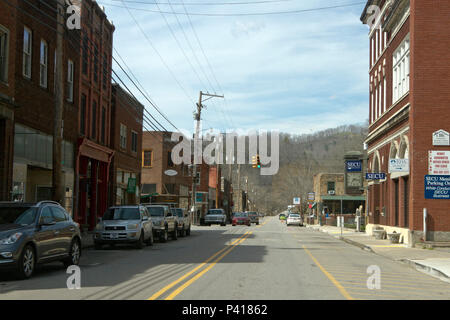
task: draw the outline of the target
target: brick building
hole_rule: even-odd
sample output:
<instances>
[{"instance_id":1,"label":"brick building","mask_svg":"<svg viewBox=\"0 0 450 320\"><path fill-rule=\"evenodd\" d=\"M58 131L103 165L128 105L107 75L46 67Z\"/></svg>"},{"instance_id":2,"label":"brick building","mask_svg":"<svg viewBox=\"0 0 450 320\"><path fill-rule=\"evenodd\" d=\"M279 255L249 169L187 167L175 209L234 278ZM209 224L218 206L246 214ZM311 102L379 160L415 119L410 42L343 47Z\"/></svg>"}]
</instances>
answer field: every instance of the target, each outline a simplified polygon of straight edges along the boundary
<instances>
[{"instance_id":1,"label":"brick building","mask_svg":"<svg viewBox=\"0 0 450 320\"><path fill-rule=\"evenodd\" d=\"M6 181L6 186L2 188L3 200L36 201L52 198L52 157L53 123L55 104L55 79L54 75L55 65L56 33L56 4L52 1L29 1L13 1L8 4L9 8L4 8L6 2L2 2L0 21L3 30L2 43L7 48L8 56L2 54L2 61L8 60L8 88L5 93L4 86L0 88L5 95L4 100L11 102L14 110L13 119L14 145L11 149L11 117L7 116L9 120L3 121L2 130L7 128L8 134L0 140L3 147L7 152L2 160L9 158L13 149L13 160L10 164L6 176L11 177L10 169L12 165L12 184ZM64 96L63 119L64 123L62 148L63 166L63 181L66 193L65 207L69 212L73 212L74 168L74 152L76 143L78 99L73 93L78 88L74 80L79 77L73 67L78 56L67 36L63 46L63 62ZM13 110L4 108L7 112Z\"/></svg>"},{"instance_id":2,"label":"brick building","mask_svg":"<svg viewBox=\"0 0 450 320\"><path fill-rule=\"evenodd\" d=\"M431 6L429 1L415 0L369 0L360 20L370 26L369 36L370 40L369 74L370 84L369 119L369 133L366 140L369 158L368 168L369 172L385 172L388 176L383 180L371 181L369 185L368 203L369 223L367 230L371 231L376 226L382 226L388 232L401 232L403 242L413 246L417 241L428 240L441 241L450 239L450 200L439 199L425 199L425 176L429 174L428 167L428 159L429 151L449 151L450 146L433 146L433 133L439 130L450 131L450 92L448 85L450 78L450 7L447 0L435 0ZM425 207L428 212L426 240L423 231L423 211ZM380 15L369 8L374 5L380 9ZM397 165L389 168L389 163Z\"/></svg>"},{"instance_id":3,"label":"brick building","mask_svg":"<svg viewBox=\"0 0 450 320\"><path fill-rule=\"evenodd\" d=\"M331 215L336 214L347 214L354 215L358 207L363 206L363 211L365 207L365 195L350 195L346 194L345 189L344 173L321 173L314 175L313 182L315 197L315 201L314 206L315 212L321 213L323 212Z\"/></svg>"},{"instance_id":4,"label":"brick building","mask_svg":"<svg viewBox=\"0 0 450 320\"><path fill-rule=\"evenodd\" d=\"M14 113L16 106L14 97L15 93L16 39L17 41L16 29L17 25L16 20L16 8L0 0L0 12L3 12L0 16L0 201L4 201L11 200L13 166L14 124ZM17 1L13 1L13 5L17 5Z\"/></svg>"},{"instance_id":5,"label":"brick building","mask_svg":"<svg viewBox=\"0 0 450 320\"><path fill-rule=\"evenodd\" d=\"M111 145L112 141L110 133L111 115L111 76L113 37L114 27L96 1L84 0L81 4L81 32L79 30L77 59L75 69L80 75L78 79L78 90L74 91L79 101L79 106L77 110L78 126L78 135L76 159L77 187L77 204L75 220L90 230L95 227L98 217L102 216L109 204L108 196L111 185L110 177L111 163L114 153Z\"/></svg>"},{"instance_id":6,"label":"brick building","mask_svg":"<svg viewBox=\"0 0 450 320\"><path fill-rule=\"evenodd\" d=\"M143 131L142 158L141 183L142 183L141 196L142 202L163 203L170 203L178 207L189 209L189 191L192 185L192 176L189 166L184 164L176 165L172 162L171 156L172 148L177 144L171 140L172 132L148 131ZM171 171L166 174L167 170Z\"/></svg>"},{"instance_id":7,"label":"brick building","mask_svg":"<svg viewBox=\"0 0 450 320\"><path fill-rule=\"evenodd\" d=\"M133 204L139 203L140 179L142 156L143 113L145 107L126 92L117 84L112 84L112 111L111 136L112 148L116 151L111 166L111 175L112 187L110 191L111 202L116 205Z\"/></svg>"}]
</instances>

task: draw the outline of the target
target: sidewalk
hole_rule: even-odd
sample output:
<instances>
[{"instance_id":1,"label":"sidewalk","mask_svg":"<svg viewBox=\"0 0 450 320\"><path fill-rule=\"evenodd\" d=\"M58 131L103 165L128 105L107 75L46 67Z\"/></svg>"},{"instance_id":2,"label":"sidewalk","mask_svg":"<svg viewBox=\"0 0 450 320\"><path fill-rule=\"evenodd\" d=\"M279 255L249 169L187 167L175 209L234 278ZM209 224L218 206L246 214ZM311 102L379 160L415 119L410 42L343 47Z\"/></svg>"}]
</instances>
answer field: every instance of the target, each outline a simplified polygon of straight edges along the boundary
<instances>
[{"instance_id":1,"label":"sidewalk","mask_svg":"<svg viewBox=\"0 0 450 320\"><path fill-rule=\"evenodd\" d=\"M450 251L448 248L436 249L427 249L409 248L404 244L393 244L388 240L378 240L374 237L362 232L357 232L353 229L343 228L342 240L353 245L360 247L360 248L385 257L395 261L405 263L418 270L426 273L447 282L450 282ZM305 227L318 231L327 233L339 239L341 235L341 228L332 226L307 225Z\"/></svg>"}]
</instances>

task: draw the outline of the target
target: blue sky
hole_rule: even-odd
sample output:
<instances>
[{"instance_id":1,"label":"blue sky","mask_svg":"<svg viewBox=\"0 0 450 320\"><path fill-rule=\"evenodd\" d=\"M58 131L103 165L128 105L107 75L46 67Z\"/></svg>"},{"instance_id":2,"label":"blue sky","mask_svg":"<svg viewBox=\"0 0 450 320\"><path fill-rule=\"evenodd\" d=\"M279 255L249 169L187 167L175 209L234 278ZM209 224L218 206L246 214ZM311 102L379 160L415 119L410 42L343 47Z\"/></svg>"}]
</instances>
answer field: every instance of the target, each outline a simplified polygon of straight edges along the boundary
<instances>
[{"instance_id":1,"label":"blue sky","mask_svg":"<svg viewBox=\"0 0 450 320\"><path fill-rule=\"evenodd\" d=\"M291 133L309 133L345 124L363 123L368 117L368 28L359 21L364 4L343 8L293 14L256 16L191 16L191 20L211 67L207 63L186 16L165 14L144 11L130 10L147 37L142 34L127 9L114 6L124 6L120 0L99 0L99 4L105 6L108 17L115 24L114 46L158 106L179 129L192 132L194 127L192 115L200 90L224 94L227 100L215 99L205 102L207 109L203 110L203 127L221 130L237 128L246 130L255 129L278 130ZM247 13L297 10L362 2L357 0L286 0L274 3L218 6L204 5L188 5L192 3L241 2L245 0L183 0L189 13ZM128 86L149 111L169 130L174 130L165 120L158 116L136 89L126 80ZM158 6L124 1L129 8L141 8L158 11ZM184 12L183 6L177 5L182 0L171 0L175 12ZM179 48L163 17L164 15L185 54ZM158 4L160 10L171 12L171 7L166 4ZM143 2L154 2L154 0L139 0ZM125 80L125 76L119 72L120 77ZM157 0L164 3L168 0Z\"/></svg>"}]
</instances>

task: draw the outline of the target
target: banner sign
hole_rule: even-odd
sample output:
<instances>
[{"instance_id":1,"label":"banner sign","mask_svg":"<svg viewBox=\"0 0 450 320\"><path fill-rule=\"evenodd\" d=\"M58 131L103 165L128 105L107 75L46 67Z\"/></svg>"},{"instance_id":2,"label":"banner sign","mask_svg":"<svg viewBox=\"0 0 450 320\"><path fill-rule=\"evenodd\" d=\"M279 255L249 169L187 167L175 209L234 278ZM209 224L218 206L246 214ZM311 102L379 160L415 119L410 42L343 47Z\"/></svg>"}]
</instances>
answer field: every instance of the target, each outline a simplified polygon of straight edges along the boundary
<instances>
[{"instance_id":1,"label":"banner sign","mask_svg":"<svg viewBox=\"0 0 450 320\"><path fill-rule=\"evenodd\" d=\"M366 173L366 180L381 180L386 179L386 174L384 173Z\"/></svg>"},{"instance_id":2,"label":"banner sign","mask_svg":"<svg viewBox=\"0 0 450 320\"><path fill-rule=\"evenodd\" d=\"M346 163L346 168L347 172L361 172L362 170L362 161L360 160L347 160Z\"/></svg>"},{"instance_id":3,"label":"banner sign","mask_svg":"<svg viewBox=\"0 0 450 320\"><path fill-rule=\"evenodd\" d=\"M313 192L309 193L308 194L308 200L310 201L314 201L315 199L315 193Z\"/></svg>"},{"instance_id":4,"label":"banner sign","mask_svg":"<svg viewBox=\"0 0 450 320\"><path fill-rule=\"evenodd\" d=\"M450 199L450 176L434 175L425 175L425 199Z\"/></svg>"},{"instance_id":5,"label":"banner sign","mask_svg":"<svg viewBox=\"0 0 450 320\"><path fill-rule=\"evenodd\" d=\"M389 162L389 173L400 172L409 172L409 159L390 159Z\"/></svg>"},{"instance_id":6,"label":"banner sign","mask_svg":"<svg viewBox=\"0 0 450 320\"><path fill-rule=\"evenodd\" d=\"M127 189L127 193L136 193L136 178L131 178L131 176L128 180Z\"/></svg>"}]
</instances>

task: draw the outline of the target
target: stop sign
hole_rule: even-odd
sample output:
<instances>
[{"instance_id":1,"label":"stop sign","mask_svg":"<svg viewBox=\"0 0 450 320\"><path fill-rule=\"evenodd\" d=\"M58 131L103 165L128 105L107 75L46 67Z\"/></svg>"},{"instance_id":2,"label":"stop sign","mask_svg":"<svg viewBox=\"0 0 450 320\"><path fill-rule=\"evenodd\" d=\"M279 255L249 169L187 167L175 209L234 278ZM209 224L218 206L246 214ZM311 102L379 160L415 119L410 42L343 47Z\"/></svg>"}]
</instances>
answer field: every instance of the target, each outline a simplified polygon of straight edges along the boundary
<instances>
[{"instance_id":1,"label":"stop sign","mask_svg":"<svg viewBox=\"0 0 450 320\"><path fill-rule=\"evenodd\" d=\"M309 204L309 208L311 209L312 208L312 204Z\"/></svg>"}]
</instances>

